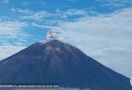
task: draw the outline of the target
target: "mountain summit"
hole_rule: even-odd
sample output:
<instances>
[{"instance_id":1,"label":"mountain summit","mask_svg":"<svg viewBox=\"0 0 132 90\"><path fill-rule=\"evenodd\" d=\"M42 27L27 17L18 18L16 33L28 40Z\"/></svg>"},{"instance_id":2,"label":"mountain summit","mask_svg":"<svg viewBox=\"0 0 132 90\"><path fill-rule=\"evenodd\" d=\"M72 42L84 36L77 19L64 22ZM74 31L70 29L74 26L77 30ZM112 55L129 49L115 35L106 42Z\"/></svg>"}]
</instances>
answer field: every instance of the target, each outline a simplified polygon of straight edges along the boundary
<instances>
[{"instance_id":1,"label":"mountain summit","mask_svg":"<svg viewBox=\"0 0 132 90\"><path fill-rule=\"evenodd\" d=\"M132 90L130 83L129 84L130 79L106 67L95 60L88 56L78 49L69 44L61 42L57 40L50 40L50 41L43 43L38 42L17 53L14 55L1 61L0 64L0 84L7 84L5 83L12 84L59 84L61 88L62 87L77 88L88 88L91 90Z\"/></svg>"}]
</instances>

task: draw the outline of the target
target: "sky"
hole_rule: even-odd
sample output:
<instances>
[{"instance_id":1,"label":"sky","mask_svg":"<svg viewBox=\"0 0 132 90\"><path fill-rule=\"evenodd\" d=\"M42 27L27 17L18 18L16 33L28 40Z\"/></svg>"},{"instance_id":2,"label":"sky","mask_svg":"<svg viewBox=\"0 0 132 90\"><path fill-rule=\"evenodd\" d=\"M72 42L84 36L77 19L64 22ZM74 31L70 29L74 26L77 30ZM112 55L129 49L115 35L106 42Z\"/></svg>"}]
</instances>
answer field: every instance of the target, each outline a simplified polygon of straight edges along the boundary
<instances>
[{"instance_id":1,"label":"sky","mask_svg":"<svg viewBox=\"0 0 132 90\"><path fill-rule=\"evenodd\" d=\"M132 20L132 0L0 0L0 61L12 55L34 43L38 41L45 41L46 33L50 30L55 30L58 34L58 39L64 42L69 43L74 46L80 49L89 56L95 59L106 66L128 77L132 77Z\"/></svg>"}]
</instances>

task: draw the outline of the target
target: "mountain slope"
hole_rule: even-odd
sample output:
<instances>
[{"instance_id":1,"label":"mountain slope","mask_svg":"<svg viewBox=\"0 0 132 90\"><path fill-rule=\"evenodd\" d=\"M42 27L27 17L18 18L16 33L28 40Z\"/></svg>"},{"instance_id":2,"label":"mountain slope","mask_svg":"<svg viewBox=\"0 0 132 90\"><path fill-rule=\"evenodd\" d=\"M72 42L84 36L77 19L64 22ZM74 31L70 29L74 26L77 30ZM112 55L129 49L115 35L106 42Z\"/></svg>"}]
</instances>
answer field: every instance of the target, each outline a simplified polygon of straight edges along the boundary
<instances>
[{"instance_id":1,"label":"mountain slope","mask_svg":"<svg viewBox=\"0 0 132 90\"><path fill-rule=\"evenodd\" d=\"M92 90L132 90L132 88L129 83L130 79L118 73L117 73L110 69L104 66L98 62L86 55L78 49L68 44L60 42L61 41L56 40L52 40L46 43L36 43L23 50L12 56L1 61L0 64L0 83L2 84L6 83L11 84L54 84L59 84L61 88L62 87L79 88L89 88Z\"/></svg>"}]
</instances>

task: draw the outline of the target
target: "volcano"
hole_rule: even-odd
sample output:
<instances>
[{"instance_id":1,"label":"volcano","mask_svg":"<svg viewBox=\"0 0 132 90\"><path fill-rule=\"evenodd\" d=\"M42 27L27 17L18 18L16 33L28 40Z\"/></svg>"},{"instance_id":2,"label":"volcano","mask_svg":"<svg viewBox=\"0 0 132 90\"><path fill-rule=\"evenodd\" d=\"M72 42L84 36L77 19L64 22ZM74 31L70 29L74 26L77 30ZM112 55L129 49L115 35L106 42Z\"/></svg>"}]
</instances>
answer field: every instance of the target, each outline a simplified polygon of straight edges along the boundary
<instances>
[{"instance_id":1,"label":"volcano","mask_svg":"<svg viewBox=\"0 0 132 90\"><path fill-rule=\"evenodd\" d=\"M100 63L83 53L82 51L75 47L69 44L56 40L50 40L50 41L43 43L38 42L33 44L32 45L10 57L0 61L0 84L54 84L59 84L60 87L77 88L82 88L80 89L88 88L91 90L132 90L132 88L130 84L130 79L116 72L111 69L106 67Z\"/></svg>"}]
</instances>

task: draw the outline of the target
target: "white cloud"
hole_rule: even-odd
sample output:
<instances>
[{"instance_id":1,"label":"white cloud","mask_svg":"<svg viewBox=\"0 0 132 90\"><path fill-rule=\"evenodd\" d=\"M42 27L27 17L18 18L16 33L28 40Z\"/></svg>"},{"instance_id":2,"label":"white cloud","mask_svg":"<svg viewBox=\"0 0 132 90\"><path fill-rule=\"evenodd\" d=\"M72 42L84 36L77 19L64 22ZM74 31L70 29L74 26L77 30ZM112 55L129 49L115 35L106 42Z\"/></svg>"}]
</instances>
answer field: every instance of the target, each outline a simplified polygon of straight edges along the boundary
<instances>
[{"instance_id":1,"label":"white cloud","mask_svg":"<svg viewBox=\"0 0 132 90\"><path fill-rule=\"evenodd\" d=\"M27 15L30 15L36 12L33 11L28 9L14 8L11 8L11 11L15 12L19 12L19 13Z\"/></svg>"},{"instance_id":2,"label":"white cloud","mask_svg":"<svg viewBox=\"0 0 132 90\"><path fill-rule=\"evenodd\" d=\"M132 9L123 9L123 10L112 13L114 14L108 15L100 15L96 17L84 17L74 22L61 22L59 23L57 28L60 33L59 37L62 37L65 42L68 42L78 47L84 52L88 55L94 58L105 65L123 74L128 76L132 76L131 68L130 68L132 65L132 50L131 52L132 46L132 39L131 41L132 35Z\"/></svg>"},{"instance_id":3,"label":"white cloud","mask_svg":"<svg viewBox=\"0 0 132 90\"><path fill-rule=\"evenodd\" d=\"M53 16L53 14L48 12L49 11L35 11L28 9L15 8L11 8L11 11L20 13L21 14L20 19L31 20L39 21L43 21L43 19L49 17Z\"/></svg>"},{"instance_id":4,"label":"white cloud","mask_svg":"<svg viewBox=\"0 0 132 90\"><path fill-rule=\"evenodd\" d=\"M76 9L69 9L68 11L64 12L64 14L72 16L73 15L86 15L87 13L87 11L86 10Z\"/></svg>"},{"instance_id":5,"label":"white cloud","mask_svg":"<svg viewBox=\"0 0 132 90\"><path fill-rule=\"evenodd\" d=\"M2 21L4 22L0 22L0 40L4 39L8 38L6 39L12 38L16 38L21 37L22 38L26 36L27 34L21 30L28 25L26 24L28 23L23 22L19 22L15 21L14 22L10 21L4 21L6 22Z\"/></svg>"},{"instance_id":6,"label":"white cloud","mask_svg":"<svg viewBox=\"0 0 132 90\"><path fill-rule=\"evenodd\" d=\"M64 20L70 20L68 19L71 15L73 17L69 19L72 20L77 20L79 18L86 16L97 15L98 13L98 12L93 10L89 8L90 9L80 9L72 8L74 9L62 10L58 9L56 10L56 14L53 15L58 15L59 19ZM75 16L79 16L80 17L75 17Z\"/></svg>"},{"instance_id":7,"label":"white cloud","mask_svg":"<svg viewBox=\"0 0 132 90\"><path fill-rule=\"evenodd\" d=\"M31 15L27 15L22 17L24 19L30 19L38 21L42 21L44 18L49 17L52 15L53 14L51 14L46 11L39 11L32 14L31 12Z\"/></svg>"},{"instance_id":8,"label":"white cloud","mask_svg":"<svg viewBox=\"0 0 132 90\"><path fill-rule=\"evenodd\" d=\"M23 30L23 28L27 26L27 23L23 22L21 22L13 21L15 22L11 21L4 21L2 22L1 20L0 25L0 52L1 50L0 55L0 60L4 59L2 58L6 58L6 57L11 55L15 53L25 47L23 44L24 41L25 43L25 38L28 37L28 33L27 35ZM13 42L13 46L12 44Z\"/></svg>"},{"instance_id":9,"label":"white cloud","mask_svg":"<svg viewBox=\"0 0 132 90\"><path fill-rule=\"evenodd\" d=\"M11 45L9 44L7 45L1 45L0 48L1 53L0 54L0 60L1 60L10 56L21 50L25 48L27 46L22 45L24 46L15 45Z\"/></svg>"},{"instance_id":10,"label":"white cloud","mask_svg":"<svg viewBox=\"0 0 132 90\"><path fill-rule=\"evenodd\" d=\"M48 29L55 28L54 26L45 25L41 24L43 25L35 23L31 23L32 28L33 27L44 28Z\"/></svg>"},{"instance_id":11,"label":"white cloud","mask_svg":"<svg viewBox=\"0 0 132 90\"><path fill-rule=\"evenodd\" d=\"M132 1L130 0L96 0L97 4L98 2L100 6L102 6L107 7L107 6L111 8L115 8L113 7L117 8L120 7L129 6L130 5L131 6L132 5Z\"/></svg>"},{"instance_id":12,"label":"white cloud","mask_svg":"<svg viewBox=\"0 0 132 90\"><path fill-rule=\"evenodd\" d=\"M21 13L26 14L30 15L28 14L33 14L34 12L34 11L27 9L20 9L19 7L18 11Z\"/></svg>"},{"instance_id":13,"label":"white cloud","mask_svg":"<svg viewBox=\"0 0 132 90\"><path fill-rule=\"evenodd\" d=\"M44 21L42 22L48 24L52 23L56 23L59 19L62 20L68 20L68 17L71 16L86 16L88 14L97 14L97 12L90 10L77 9L73 9L63 10L57 9L56 12L52 13L47 11L41 10L43 11L35 11L28 9L15 8L11 8L11 11L16 12L22 14L18 17L20 17L20 19L25 20L29 20L40 21Z\"/></svg>"},{"instance_id":14,"label":"white cloud","mask_svg":"<svg viewBox=\"0 0 132 90\"><path fill-rule=\"evenodd\" d=\"M3 3L8 4L9 2L9 0L2 0Z\"/></svg>"}]
</instances>

